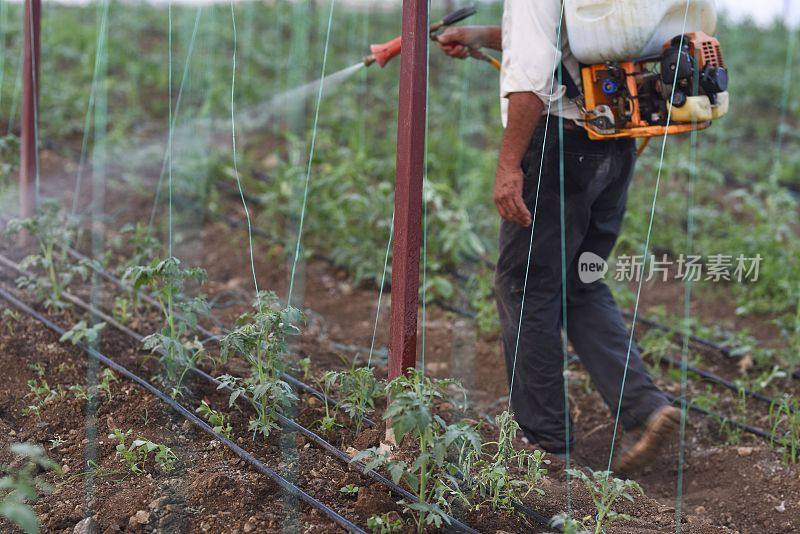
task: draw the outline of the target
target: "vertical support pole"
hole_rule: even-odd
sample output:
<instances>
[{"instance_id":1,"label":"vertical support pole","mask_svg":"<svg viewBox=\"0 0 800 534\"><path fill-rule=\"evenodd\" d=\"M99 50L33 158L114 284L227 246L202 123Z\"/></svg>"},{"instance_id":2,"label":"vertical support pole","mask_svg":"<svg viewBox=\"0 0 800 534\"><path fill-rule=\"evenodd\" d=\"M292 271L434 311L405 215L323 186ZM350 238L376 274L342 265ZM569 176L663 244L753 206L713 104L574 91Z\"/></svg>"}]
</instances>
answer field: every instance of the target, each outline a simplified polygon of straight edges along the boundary
<instances>
[{"instance_id":1,"label":"vertical support pole","mask_svg":"<svg viewBox=\"0 0 800 534\"><path fill-rule=\"evenodd\" d=\"M34 190L37 173L38 158L37 149L38 111L40 47L40 26L41 0L25 0L25 9L23 23L24 43L23 66L23 97L21 114L20 165L19 187L20 201L20 218L27 218L33 215L35 196Z\"/></svg>"},{"instance_id":2,"label":"vertical support pole","mask_svg":"<svg viewBox=\"0 0 800 534\"><path fill-rule=\"evenodd\" d=\"M395 199L395 219L393 245L391 305L391 327L389 351L389 379L393 378L416 365L416 358L420 247L426 117L428 22L428 0L404 0L402 14L402 46L400 75Z\"/></svg>"}]
</instances>

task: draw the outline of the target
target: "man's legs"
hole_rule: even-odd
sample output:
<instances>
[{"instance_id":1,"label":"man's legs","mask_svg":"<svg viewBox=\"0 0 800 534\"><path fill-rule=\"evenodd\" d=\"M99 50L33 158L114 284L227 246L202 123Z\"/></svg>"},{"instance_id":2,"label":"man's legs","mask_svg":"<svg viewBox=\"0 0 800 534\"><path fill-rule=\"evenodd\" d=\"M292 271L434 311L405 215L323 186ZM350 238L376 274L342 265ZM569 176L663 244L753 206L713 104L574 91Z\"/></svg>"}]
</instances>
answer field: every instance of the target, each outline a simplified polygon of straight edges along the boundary
<instances>
[{"instance_id":1,"label":"man's legs","mask_svg":"<svg viewBox=\"0 0 800 534\"><path fill-rule=\"evenodd\" d=\"M608 286L601 280L588 284L580 282L577 262L572 262L568 285L568 337L604 400L615 416L622 391L621 420L626 429L641 427L655 410L667 404L668 400L653 383L644 366L635 342L630 346L630 359L627 358L630 335ZM614 157L616 178L592 205L590 223L578 254L591 252L607 260L618 236L625 211L628 185L632 176L635 158L633 143L617 142L615 148L619 155ZM623 390L623 378L627 362L627 373Z\"/></svg>"},{"instance_id":2,"label":"man's legs","mask_svg":"<svg viewBox=\"0 0 800 534\"><path fill-rule=\"evenodd\" d=\"M550 452L559 453L566 451L565 405L563 385L562 306L562 269L560 168L557 128L550 127L542 163L543 130L537 130L523 165L526 178L523 197L532 214L536 208L533 232L533 246L529 269L528 262L532 230L503 220L500 235L500 252L496 276L496 294L509 381L512 391L512 403L516 418L526 436ZM611 182L613 165L610 143L590 143L583 132L565 132L565 176L566 200L565 251L567 266L572 263L588 229L594 199ZM536 203L540 164L543 170ZM522 298L524 287L525 291L524 311Z\"/></svg>"}]
</instances>

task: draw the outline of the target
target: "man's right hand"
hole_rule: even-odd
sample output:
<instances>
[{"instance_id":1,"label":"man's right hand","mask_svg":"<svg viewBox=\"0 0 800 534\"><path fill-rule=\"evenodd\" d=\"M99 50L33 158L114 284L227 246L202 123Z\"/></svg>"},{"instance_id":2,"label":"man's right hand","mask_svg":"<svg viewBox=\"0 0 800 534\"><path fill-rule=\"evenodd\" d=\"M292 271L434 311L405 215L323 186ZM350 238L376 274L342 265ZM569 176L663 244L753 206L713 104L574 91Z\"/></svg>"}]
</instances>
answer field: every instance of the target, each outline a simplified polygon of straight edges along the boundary
<instances>
[{"instance_id":1,"label":"man's right hand","mask_svg":"<svg viewBox=\"0 0 800 534\"><path fill-rule=\"evenodd\" d=\"M471 50L476 50L485 46L495 48L497 43L494 42L499 40L499 28L495 27L481 26L456 26L446 28L437 38L437 43L441 50L449 56L461 59L468 58L471 54Z\"/></svg>"},{"instance_id":2,"label":"man's right hand","mask_svg":"<svg viewBox=\"0 0 800 534\"><path fill-rule=\"evenodd\" d=\"M497 169L493 197L496 206L502 218L524 227L529 227L532 223L532 215L523 200L523 189L524 175L519 165L510 168L500 164Z\"/></svg>"}]
</instances>

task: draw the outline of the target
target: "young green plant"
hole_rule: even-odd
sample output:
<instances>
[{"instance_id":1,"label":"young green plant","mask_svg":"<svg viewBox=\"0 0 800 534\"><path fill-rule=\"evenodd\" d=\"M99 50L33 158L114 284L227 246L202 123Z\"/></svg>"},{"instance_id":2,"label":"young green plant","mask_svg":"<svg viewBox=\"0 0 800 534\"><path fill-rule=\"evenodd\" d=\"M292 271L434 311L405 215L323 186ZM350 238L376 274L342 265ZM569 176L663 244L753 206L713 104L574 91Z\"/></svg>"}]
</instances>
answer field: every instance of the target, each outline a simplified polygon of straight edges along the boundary
<instances>
[{"instance_id":1,"label":"young green plant","mask_svg":"<svg viewBox=\"0 0 800 534\"><path fill-rule=\"evenodd\" d=\"M32 506L38 498L40 493L49 493L53 490L49 485L37 479L36 475L39 470L50 470L59 471L58 465L50 460L41 446L27 443L17 443L10 446L11 453L23 463L14 462L20 466L8 465L3 465L0 469L4 475L0 479L0 491L3 495L0 504L0 515L14 524L27 534L38 533L40 528L36 512Z\"/></svg>"},{"instance_id":2,"label":"young green plant","mask_svg":"<svg viewBox=\"0 0 800 534\"><path fill-rule=\"evenodd\" d=\"M188 342L184 339L190 331L196 327L198 315L209 311L204 296L189 297L184 294L185 285L190 282L201 284L207 279L205 270L197 268L182 268L178 259L173 256L162 260L153 260L149 265L129 267L123 278L132 282L135 294L144 289L151 290L163 316L163 327L161 331L150 335L144 338L144 348L154 352L158 352L166 374L165 379L172 388L173 396L180 394L183 379L187 371L196 365L198 360L204 353L202 345L196 340Z\"/></svg>"},{"instance_id":3,"label":"young green plant","mask_svg":"<svg viewBox=\"0 0 800 534\"><path fill-rule=\"evenodd\" d=\"M594 534L601 534L609 524L624 520L630 520L630 516L617 512L614 508L620 498L633 503L636 496L643 496L644 492L637 482L629 479L625 480L614 478L610 471L590 471L588 475L583 470L571 469L567 472L577 480L581 481L589 493L595 506L596 514L594 518L587 517L582 521L587 522L593 519L595 526Z\"/></svg>"},{"instance_id":4,"label":"young green plant","mask_svg":"<svg viewBox=\"0 0 800 534\"><path fill-rule=\"evenodd\" d=\"M75 239L76 225L62 211L57 202L47 200L38 210L34 217L27 219L16 219L9 221L5 231L6 237L14 237L23 232L31 237L38 249L36 253L27 256L20 263L20 268L33 271L35 275L31 277L21 276L16 280L18 287L32 291L39 302L43 303L46 308L52 310L60 310L68 307L62 297L67 286L76 278L85 279L89 269L82 263L74 264L69 261L67 249Z\"/></svg>"},{"instance_id":5,"label":"young green plant","mask_svg":"<svg viewBox=\"0 0 800 534\"><path fill-rule=\"evenodd\" d=\"M377 448L366 449L355 456L352 461L366 461L367 471L382 467L386 469L395 483L402 483L419 501L415 503L403 503L404 509L414 517L418 534L432 526L439 528L450 521L448 514L451 505L447 497L452 495L452 486L456 484L465 467L458 460L478 453L481 447L480 438L475 429L465 423L448 425L440 416L432 413L431 408L436 400L443 399L454 382L447 380L432 380L416 370L411 369L407 374L396 377L388 386L390 401L383 418L389 422L398 444L408 436L417 448L415 460L410 462L396 458Z\"/></svg>"},{"instance_id":6,"label":"young green plant","mask_svg":"<svg viewBox=\"0 0 800 534\"><path fill-rule=\"evenodd\" d=\"M233 405L240 396L248 398L257 416L250 421L249 428L253 435L260 434L266 438L277 426L278 414L284 412L298 399L289 385L281 378L286 367L287 343L288 337L299 333L299 329L296 325L302 321L302 314L294 308L279 310L273 309L277 302L275 295L267 292L259 292L254 303L254 311L246 313L239 317L236 328L221 338L221 358L226 359L233 355L239 356L250 365L250 376L242 378L225 375L219 378L222 383L221 387L228 387L232 391L229 404Z\"/></svg>"}]
</instances>

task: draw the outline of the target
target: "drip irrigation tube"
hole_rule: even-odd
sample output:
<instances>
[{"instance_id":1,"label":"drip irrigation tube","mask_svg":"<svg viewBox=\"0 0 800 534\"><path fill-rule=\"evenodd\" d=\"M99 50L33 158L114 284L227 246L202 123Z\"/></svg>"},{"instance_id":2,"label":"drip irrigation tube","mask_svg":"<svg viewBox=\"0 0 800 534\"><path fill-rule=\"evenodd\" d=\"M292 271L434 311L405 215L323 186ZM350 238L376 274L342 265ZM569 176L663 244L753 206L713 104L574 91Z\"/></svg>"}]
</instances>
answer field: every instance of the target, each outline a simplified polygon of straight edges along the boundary
<instances>
[{"instance_id":1,"label":"drip irrigation tube","mask_svg":"<svg viewBox=\"0 0 800 534\"><path fill-rule=\"evenodd\" d=\"M321 448L339 460L347 464L363 475L368 477L383 485L396 495L412 503L419 501L415 496L376 471L367 471L365 465L360 462L352 462L349 455L309 429L278 413L278 418L283 427L300 433L315 443ZM102 311L65 291L62 295L65 299L94 316L102 320L137 342L142 342L143 336L123 325ZM548 526L549 521L547 517L520 503L515 503L515 508L542 526ZM191 372L218 388L230 389L213 376L196 367L189 367ZM478 534L477 530L455 518L451 517L451 524L457 532L462 532L470 534ZM0 263L22 274L28 274L12 261L0 254ZM304 385L301 381L298 385Z\"/></svg>"},{"instance_id":2,"label":"drip irrigation tube","mask_svg":"<svg viewBox=\"0 0 800 534\"><path fill-rule=\"evenodd\" d=\"M690 410L703 415L706 417L716 420L721 426L728 425L738 428L744 431L765 439L771 442L773 441L773 436L763 430L731 419L715 412L710 411L695 405L688 401L688 408ZM668 399L674 404L679 399L669 394L665 394Z\"/></svg>"},{"instance_id":3,"label":"drip irrigation tube","mask_svg":"<svg viewBox=\"0 0 800 534\"><path fill-rule=\"evenodd\" d=\"M336 458L352 467L362 474L385 486L396 495L412 503L418 502L417 498L412 494L374 470L367 471L365 465L360 462L353 462L349 455L309 429L278 413L278 419L285 428L299 432ZM190 370L210 383L215 385L219 388L230 389L212 376L195 367ZM465 532L471 534L479 534L476 530L455 518L450 517L451 524L459 532ZM531 512L538 515L535 511Z\"/></svg>"},{"instance_id":4,"label":"drip irrigation tube","mask_svg":"<svg viewBox=\"0 0 800 534\"><path fill-rule=\"evenodd\" d=\"M721 426L726 424L735 427L759 437L772 441L772 436L765 431L749 425L736 421L718 413L708 410L702 408L693 404L690 399L687 399L687 405L690 410L717 421ZM580 363L580 358L574 354L570 354L570 363ZM675 403L678 398L667 393L664 394L671 403Z\"/></svg>"},{"instance_id":5,"label":"drip irrigation tube","mask_svg":"<svg viewBox=\"0 0 800 534\"><path fill-rule=\"evenodd\" d=\"M737 393L741 392L747 396L760 401L772 405L777 401L770 397L747 388L738 386L733 382L711 372L703 370L691 365L687 365L687 370L698 375L705 381L719 385ZM662 356L659 361L675 367L681 367L681 362L667 356Z\"/></svg>"},{"instance_id":6,"label":"drip irrigation tube","mask_svg":"<svg viewBox=\"0 0 800 534\"><path fill-rule=\"evenodd\" d=\"M216 432L204 421L160 390L145 380L99 352L80 342L75 345L81 349L90 357L137 384L158 398L176 412L195 426L226 446L237 456L274 481L287 494L298 498L319 511L325 516L335 522L347 531L360 534L366 534L366 531L362 529L267 466L229 439ZM0 297L22 312L41 323L51 330L59 335L63 335L65 331L15 297L0 286Z\"/></svg>"},{"instance_id":7,"label":"drip irrigation tube","mask_svg":"<svg viewBox=\"0 0 800 534\"><path fill-rule=\"evenodd\" d=\"M72 258L85 263L100 276L109 282L124 290L131 290L130 286L120 279L99 266L93 261L79 252L71 248L68 248L68 253ZM283 372L281 378L296 389L303 391L331 404L329 405L336 406L340 403L338 400L331 397L327 396L322 392L287 373ZM207 339L204 341L212 341L219 342L220 336L197 324L194 328ZM158 302L145 292L138 293L144 301L158 308L159 306ZM364 422L368 427L372 428L376 426L375 421L365 417Z\"/></svg>"},{"instance_id":8,"label":"drip irrigation tube","mask_svg":"<svg viewBox=\"0 0 800 534\"><path fill-rule=\"evenodd\" d=\"M695 343L717 351L728 357L733 357L732 350L729 348L714 342L691 334L688 338ZM663 324L651 319L637 315L637 321L649 327L671 333L675 335L683 335L684 333L677 329ZM633 314L629 312L623 311L622 316L630 320L633 320Z\"/></svg>"},{"instance_id":9,"label":"drip irrigation tube","mask_svg":"<svg viewBox=\"0 0 800 534\"><path fill-rule=\"evenodd\" d=\"M696 344L715 350L728 357L733 357L732 349L710 340L690 334L689 339ZM682 335L681 331L652 319L637 315L637 321L649 327L654 328L677 335ZM477 317L474 312L460 308L439 300L435 300L434 304L447 311L469 318ZM463 258L467 263L479 264L489 269L495 269L495 264L488 259L471 256ZM239 221L231 217L223 217L224 221L230 226L240 228L244 225ZM330 257L316 253L312 256L340 268ZM262 230L254 229L252 233L269 240L274 240L275 238ZM247 195L248 202L264 205L261 198L253 195ZM458 280L466 280L467 276L457 272L449 272ZM622 315L629 320L633 318L633 313L623 311Z\"/></svg>"},{"instance_id":10,"label":"drip irrigation tube","mask_svg":"<svg viewBox=\"0 0 800 534\"><path fill-rule=\"evenodd\" d=\"M715 420L722 425L727 424L768 440L772 440L772 436L764 431L746 424L738 422L718 413L703 409L690 403L690 410ZM67 300L102 319L127 335L141 342L142 336L121 324L103 312L85 303L67 292L63 292L63 297ZM284 374L283 379L293 386L328 402L332 405L337 405L338 401L311 387L288 374ZM89 263L95 271L107 280L123 289L126 288L123 282L92 263ZM4 256L0 254L0 263L22 274L30 274L23 270L15 263ZM746 394L763 401L772 404L775 400L748 390L744 390ZM688 369L708 375L709 381L716 382L710 378L716 375L692 367ZM725 384L725 379L720 379L720 384L733 390L738 391L735 385L728 382L732 388ZM79 253L70 249L71 253L78 259L89 259ZM365 419L365 425L371 428L375 426L375 422L369 419ZM676 361L670 358L662 358L673 365L680 365ZM579 362L580 358L574 354L570 354L572 362ZM534 515L522 511L536 521L535 515L536 511L532 511ZM676 398L668 394L667 395L671 402L675 402Z\"/></svg>"}]
</instances>

